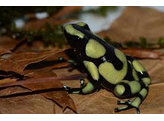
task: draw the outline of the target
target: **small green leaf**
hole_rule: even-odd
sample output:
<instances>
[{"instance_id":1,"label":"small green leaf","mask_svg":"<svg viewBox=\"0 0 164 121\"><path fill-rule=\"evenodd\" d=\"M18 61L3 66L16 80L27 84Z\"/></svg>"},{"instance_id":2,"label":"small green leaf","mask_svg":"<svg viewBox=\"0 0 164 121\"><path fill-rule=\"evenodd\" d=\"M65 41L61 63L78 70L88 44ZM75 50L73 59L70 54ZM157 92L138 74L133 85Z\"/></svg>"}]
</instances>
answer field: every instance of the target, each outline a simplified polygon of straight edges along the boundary
<instances>
[{"instance_id":1,"label":"small green leaf","mask_svg":"<svg viewBox=\"0 0 164 121\"><path fill-rule=\"evenodd\" d=\"M83 13L90 13L95 14L101 16L106 17L109 12L112 11L116 10L118 7L116 6L101 6L96 9L91 9L83 11L80 12Z\"/></svg>"},{"instance_id":2,"label":"small green leaf","mask_svg":"<svg viewBox=\"0 0 164 121\"><path fill-rule=\"evenodd\" d=\"M144 37L140 37L139 39L141 47L146 47L147 45L147 39Z\"/></svg>"},{"instance_id":3,"label":"small green leaf","mask_svg":"<svg viewBox=\"0 0 164 121\"><path fill-rule=\"evenodd\" d=\"M164 38L162 37L161 36L158 40L158 43L157 43L160 47L164 47Z\"/></svg>"}]
</instances>

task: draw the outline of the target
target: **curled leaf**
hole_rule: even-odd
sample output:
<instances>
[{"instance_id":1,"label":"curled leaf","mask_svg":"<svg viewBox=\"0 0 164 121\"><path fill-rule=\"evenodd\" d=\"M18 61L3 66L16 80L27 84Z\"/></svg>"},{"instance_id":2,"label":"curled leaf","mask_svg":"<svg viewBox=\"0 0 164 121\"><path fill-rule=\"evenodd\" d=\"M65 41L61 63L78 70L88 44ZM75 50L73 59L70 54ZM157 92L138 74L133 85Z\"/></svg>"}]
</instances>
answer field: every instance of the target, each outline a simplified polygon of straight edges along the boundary
<instances>
[{"instance_id":1,"label":"curled leaf","mask_svg":"<svg viewBox=\"0 0 164 121\"><path fill-rule=\"evenodd\" d=\"M7 97L14 96L18 95L18 96L26 93L27 94L35 94L39 93L43 95L45 97L52 100L62 107L63 111L64 110L67 108L69 108L76 112L76 107L73 101L69 96L63 87L63 85L58 81L61 80L75 80L86 77L88 75L84 74L82 75L80 74L76 75L75 75L63 77L52 77L44 78L30 79L23 81L19 81L15 82L7 83L0 84L0 89L1 89L14 86L21 86L26 88L32 91L33 92L25 91L23 89L23 93L19 92L18 94L16 93L12 93L6 92L8 93L3 93L0 95L1 99L3 97Z\"/></svg>"},{"instance_id":2,"label":"curled leaf","mask_svg":"<svg viewBox=\"0 0 164 121\"><path fill-rule=\"evenodd\" d=\"M130 55L136 58L145 59L160 59L160 57L164 54L157 52L155 52L151 50L140 49L134 48L129 48L125 49L119 49L126 54Z\"/></svg>"},{"instance_id":3,"label":"curled leaf","mask_svg":"<svg viewBox=\"0 0 164 121\"><path fill-rule=\"evenodd\" d=\"M11 52L11 51L4 48L0 47L0 56L6 54L10 54Z\"/></svg>"},{"instance_id":4,"label":"curled leaf","mask_svg":"<svg viewBox=\"0 0 164 121\"><path fill-rule=\"evenodd\" d=\"M21 75L23 75L24 72L23 72L26 67L30 64L35 63L42 61L47 58L54 55L59 52L63 51L62 49L60 50L55 50L44 52L39 53L29 52L25 52L18 54L13 54L13 56L9 58L4 60L0 60L0 70L7 72L12 72L17 73Z\"/></svg>"}]
</instances>

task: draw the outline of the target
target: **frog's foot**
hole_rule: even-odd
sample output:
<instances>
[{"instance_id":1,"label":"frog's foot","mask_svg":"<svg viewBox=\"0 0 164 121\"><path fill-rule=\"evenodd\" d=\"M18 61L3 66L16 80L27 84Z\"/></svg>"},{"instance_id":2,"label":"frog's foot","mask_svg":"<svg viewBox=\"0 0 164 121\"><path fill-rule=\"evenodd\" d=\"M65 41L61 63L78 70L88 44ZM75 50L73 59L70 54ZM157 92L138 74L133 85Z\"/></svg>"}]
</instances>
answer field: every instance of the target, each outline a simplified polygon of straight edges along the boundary
<instances>
[{"instance_id":1,"label":"frog's foot","mask_svg":"<svg viewBox=\"0 0 164 121\"><path fill-rule=\"evenodd\" d=\"M58 60L61 61L66 61L63 57L59 57Z\"/></svg>"},{"instance_id":2,"label":"frog's foot","mask_svg":"<svg viewBox=\"0 0 164 121\"><path fill-rule=\"evenodd\" d=\"M63 87L67 92L69 94L79 94L81 91L80 92L81 88L72 88L64 85Z\"/></svg>"},{"instance_id":3,"label":"frog's foot","mask_svg":"<svg viewBox=\"0 0 164 121\"><path fill-rule=\"evenodd\" d=\"M74 71L72 70L76 69L78 64L73 60L69 59L71 60L66 61L70 64L71 69L70 67L69 71Z\"/></svg>"},{"instance_id":4,"label":"frog's foot","mask_svg":"<svg viewBox=\"0 0 164 121\"><path fill-rule=\"evenodd\" d=\"M71 59L67 61L69 63L74 66L77 66L77 63L73 60Z\"/></svg>"},{"instance_id":5,"label":"frog's foot","mask_svg":"<svg viewBox=\"0 0 164 121\"><path fill-rule=\"evenodd\" d=\"M80 79L80 87L82 88L84 85L85 80L84 79Z\"/></svg>"},{"instance_id":6,"label":"frog's foot","mask_svg":"<svg viewBox=\"0 0 164 121\"><path fill-rule=\"evenodd\" d=\"M58 61L59 60L61 62L68 62L70 65L71 69L68 70L70 71L74 70L77 66L78 65L75 61L71 59L67 60L62 57L59 57Z\"/></svg>"},{"instance_id":7,"label":"frog's foot","mask_svg":"<svg viewBox=\"0 0 164 121\"><path fill-rule=\"evenodd\" d=\"M115 110L113 111L117 112L124 111L122 110L127 110L133 108L135 108L138 114L140 113L140 112L139 108L132 105L133 100L132 102L132 100L127 100L129 101L118 101L117 104L120 105L124 105L126 106L115 108Z\"/></svg>"}]
</instances>

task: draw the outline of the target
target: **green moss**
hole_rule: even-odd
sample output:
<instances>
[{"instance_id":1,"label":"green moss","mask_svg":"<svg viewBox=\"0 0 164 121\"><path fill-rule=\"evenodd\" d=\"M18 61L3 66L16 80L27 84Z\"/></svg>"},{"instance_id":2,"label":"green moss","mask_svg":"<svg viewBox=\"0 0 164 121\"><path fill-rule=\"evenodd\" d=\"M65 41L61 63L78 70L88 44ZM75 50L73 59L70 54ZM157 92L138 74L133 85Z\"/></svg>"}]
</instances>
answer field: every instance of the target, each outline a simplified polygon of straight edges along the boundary
<instances>
[{"instance_id":1,"label":"green moss","mask_svg":"<svg viewBox=\"0 0 164 121\"><path fill-rule=\"evenodd\" d=\"M86 13L90 13L102 16L105 16L103 17L107 16L107 14L111 11L117 10L118 7L116 6L101 6L96 9L90 9L82 12Z\"/></svg>"},{"instance_id":2,"label":"green moss","mask_svg":"<svg viewBox=\"0 0 164 121\"><path fill-rule=\"evenodd\" d=\"M163 48L164 46L164 38L162 37L161 36L158 40L158 43L157 44L161 47Z\"/></svg>"},{"instance_id":3,"label":"green moss","mask_svg":"<svg viewBox=\"0 0 164 121\"><path fill-rule=\"evenodd\" d=\"M146 47L147 45L147 39L145 37L141 37L139 38L140 44L141 47Z\"/></svg>"}]
</instances>

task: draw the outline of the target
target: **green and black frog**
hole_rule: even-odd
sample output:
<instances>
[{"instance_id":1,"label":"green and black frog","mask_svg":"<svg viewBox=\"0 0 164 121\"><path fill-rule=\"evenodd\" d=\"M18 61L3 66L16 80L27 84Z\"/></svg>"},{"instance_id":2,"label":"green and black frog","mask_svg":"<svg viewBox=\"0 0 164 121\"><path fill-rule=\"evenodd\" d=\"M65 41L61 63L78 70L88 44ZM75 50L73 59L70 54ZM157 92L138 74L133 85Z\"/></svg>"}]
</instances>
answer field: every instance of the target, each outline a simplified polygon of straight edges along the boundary
<instances>
[{"instance_id":1,"label":"green and black frog","mask_svg":"<svg viewBox=\"0 0 164 121\"><path fill-rule=\"evenodd\" d=\"M86 69L89 75L90 79L90 81L84 85L82 80L81 83L81 87L77 88L73 88L65 86L64 85L65 91L66 89L68 93L74 93L85 94L92 93L92 92L100 90L102 88L104 88L112 92L113 92L113 94L119 98L130 98L129 100L125 101L117 101L118 105L125 105L122 107L115 108L115 112L116 112L133 108L137 109L137 113L140 113L139 107L148 94L148 89L149 85L151 82L149 75L141 63L132 57L123 53L118 49L107 43L99 37L92 32L87 24L83 22L77 22L79 23L72 24L68 24L64 26L64 34L69 44L73 50L79 60L82 62Z\"/></svg>"}]
</instances>

